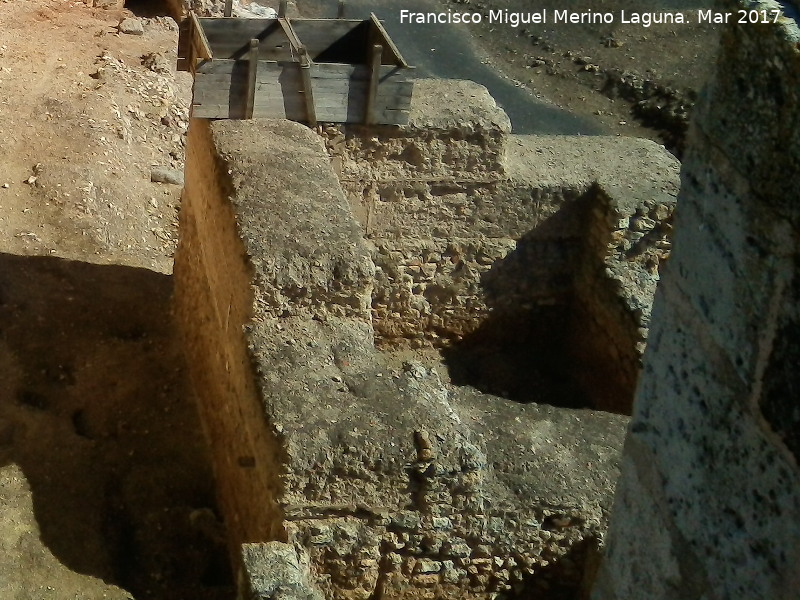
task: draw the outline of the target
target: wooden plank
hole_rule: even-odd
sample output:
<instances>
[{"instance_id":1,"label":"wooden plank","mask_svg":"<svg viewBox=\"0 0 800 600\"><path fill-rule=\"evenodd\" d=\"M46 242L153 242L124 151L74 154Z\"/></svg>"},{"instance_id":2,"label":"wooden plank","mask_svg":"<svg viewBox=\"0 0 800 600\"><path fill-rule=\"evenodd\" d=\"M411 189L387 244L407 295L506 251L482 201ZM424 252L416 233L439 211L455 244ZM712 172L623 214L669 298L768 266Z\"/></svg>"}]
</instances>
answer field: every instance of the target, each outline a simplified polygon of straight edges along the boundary
<instances>
[{"instance_id":1,"label":"wooden plank","mask_svg":"<svg viewBox=\"0 0 800 600\"><path fill-rule=\"evenodd\" d=\"M278 19L279 24L283 30L284 33L295 52L299 53L300 49L303 45L292 27L290 21L287 19L282 17Z\"/></svg>"},{"instance_id":2,"label":"wooden plank","mask_svg":"<svg viewBox=\"0 0 800 600\"><path fill-rule=\"evenodd\" d=\"M213 59L213 54L209 42L203 29L194 11L190 11L189 16L191 21L192 39L193 43L195 46L195 56L205 59Z\"/></svg>"},{"instance_id":3,"label":"wooden plank","mask_svg":"<svg viewBox=\"0 0 800 600\"><path fill-rule=\"evenodd\" d=\"M315 92L315 106L318 110L321 107L352 106L356 104L362 106L361 113L363 116L366 101L366 97L359 95L338 94L332 95L321 95ZM381 110L385 108L402 109L406 109L410 107L410 99L390 96L376 98L375 104L376 110Z\"/></svg>"},{"instance_id":4,"label":"wooden plank","mask_svg":"<svg viewBox=\"0 0 800 600\"><path fill-rule=\"evenodd\" d=\"M195 105L192 106L192 115L199 118L239 118L232 115L229 105ZM361 117L349 113L344 106L330 109L322 109L318 117L319 122L358 122ZM403 125L408 123L409 112L402 110L385 109L375 112L375 124L392 124ZM256 104L254 111L254 118L285 118L298 121L302 119L302 113L293 115L290 111L285 111L283 115L276 112L281 107L271 107L265 111Z\"/></svg>"},{"instance_id":5,"label":"wooden plank","mask_svg":"<svg viewBox=\"0 0 800 600\"><path fill-rule=\"evenodd\" d=\"M227 103L239 106L243 106L248 96L247 85L237 84L226 88L210 87L199 87L193 96L193 102L203 104L220 104ZM300 106L305 108L305 98L299 89L290 93L286 93L281 90L275 90L273 86L267 86L266 90L257 83L253 103L257 105L272 102L289 103L293 102Z\"/></svg>"},{"instance_id":6,"label":"wooden plank","mask_svg":"<svg viewBox=\"0 0 800 600\"><path fill-rule=\"evenodd\" d=\"M306 117L305 107L298 97L291 101L282 101L260 102L257 95L253 110L253 118L284 118L296 121L304 121ZM202 118L232 118L236 119L243 118L242 110L231 103L223 101L219 102L193 103L192 107L193 115Z\"/></svg>"},{"instance_id":7,"label":"wooden plank","mask_svg":"<svg viewBox=\"0 0 800 600\"><path fill-rule=\"evenodd\" d=\"M259 43L259 39L252 39L250 42L250 50L248 64L248 70L247 89L245 111L245 118L249 119L253 117L253 109L256 90L257 73L258 69Z\"/></svg>"},{"instance_id":8,"label":"wooden plank","mask_svg":"<svg viewBox=\"0 0 800 600\"><path fill-rule=\"evenodd\" d=\"M351 64L321 63L315 62L312 68L312 77L316 78L335 79L354 79L368 81L371 74L371 67L364 64ZM409 71L393 65L382 65L380 68L380 78L381 82L390 78L402 81L411 81L408 79Z\"/></svg>"},{"instance_id":9,"label":"wooden plank","mask_svg":"<svg viewBox=\"0 0 800 600\"><path fill-rule=\"evenodd\" d=\"M382 45L385 45L392 58L391 62L404 68L408 68L409 66L386 31L379 19L378 19L374 13L370 13L370 19L375 30L383 40ZM382 63L390 62L383 57Z\"/></svg>"},{"instance_id":10,"label":"wooden plank","mask_svg":"<svg viewBox=\"0 0 800 600\"><path fill-rule=\"evenodd\" d=\"M237 80L228 75L207 75L199 73L195 82L194 102L217 104L228 103L235 104L242 103L247 97L246 87L241 79ZM299 74L293 75L282 82L273 77L265 81L257 81L254 104L274 101L283 102L295 102L300 106L305 106ZM323 107L333 107L337 105L353 107L356 103L362 107L359 114L363 117L368 88L362 83L356 86L341 85L337 88L318 89L312 81L314 106L317 111ZM410 95L395 94L392 89L385 89L382 84L378 89L375 102L376 107L409 108L411 99ZM264 77L260 63L258 80ZM323 119L317 114L317 120Z\"/></svg>"},{"instance_id":11,"label":"wooden plank","mask_svg":"<svg viewBox=\"0 0 800 600\"><path fill-rule=\"evenodd\" d=\"M345 0L338 0L337 17L337 19L343 19L345 18L345 14L346 4Z\"/></svg>"},{"instance_id":12,"label":"wooden plank","mask_svg":"<svg viewBox=\"0 0 800 600\"><path fill-rule=\"evenodd\" d=\"M323 107L319 109L319 118L320 122L345 123L360 122L362 113L350 112L347 107L343 107Z\"/></svg>"},{"instance_id":13,"label":"wooden plank","mask_svg":"<svg viewBox=\"0 0 800 600\"><path fill-rule=\"evenodd\" d=\"M234 59L213 59L215 60L203 63L198 68L198 73L209 75L229 75L235 70L243 65L247 61ZM298 63L293 61L270 61L259 59L259 72L272 73L279 73L286 69L291 69L295 70L299 69Z\"/></svg>"},{"instance_id":14,"label":"wooden plank","mask_svg":"<svg viewBox=\"0 0 800 600\"><path fill-rule=\"evenodd\" d=\"M312 84L310 74L311 63L305 46L300 47L301 74L303 86L303 95L305 100L307 123L311 126L316 126L317 122Z\"/></svg>"},{"instance_id":15,"label":"wooden plank","mask_svg":"<svg viewBox=\"0 0 800 600\"><path fill-rule=\"evenodd\" d=\"M321 122L356 123L361 122L362 117L362 113L355 112L345 107L334 107L330 108L321 108L317 118ZM388 109L376 111L375 116L375 124L407 124L408 120L408 111Z\"/></svg>"},{"instance_id":16,"label":"wooden plank","mask_svg":"<svg viewBox=\"0 0 800 600\"><path fill-rule=\"evenodd\" d=\"M373 124L375 116L376 99L379 81L381 59L383 52L383 47L379 44L374 44L371 50L371 73L367 95L364 119L364 124Z\"/></svg>"},{"instance_id":17,"label":"wooden plank","mask_svg":"<svg viewBox=\"0 0 800 600\"><path fill-rule=\"evenodd\" d=\"M226 0L223 15L224 13L224 17L231 17L232 15L232 10L233 0Z\"/></svg>"},{"instance_id":18,"label":"wooden plank","mask_svg":"<svg viewBox=\"0 0 800 600\"><path fill-rule=\"evenodd\" d=\"M282 103L270 103L256 104L254 111L254 117L259 118L284 118L300 122L304 121L306 117L306 109L298 96L292 101L286 101Z\"/></svg>"},{"instance_id":19,"label":"wooden plank","mask_svg":"<svg viewBox=\"0 0 800 600\"><path fill-rule=\"evenodd\" d=\"M365 97L368 96L370 81L351 80L313 79L314 89L321 93L332 92L336 93L342 91L349 90L355 93L359 93ZM412 97L413 85L411 82L391 82L389 83L380 83L378 87L378 93L380 95L385 90L387 94L409 97Z\"/></svg>"},{"instance_id":20,"label":"wooden plank","mask_svg":"<svg viewBox=\"0 0 800 600\"><path fill-rule=\"evenodd\" d=\"M293 60L289 42L276 19L237 19L201 18L200 21L215 57L219 59L227 59L244 58L249 51L249 40L254 39L259 39L260 55L261 60Z\"/></svg>"},{"instance_id":21,"label":"wooden plank","mask_svg":"<svg viewBox=\"0 0 800 600\"><path fill-rule=\"evenodd\" d=\"M277 13L279 18L285 18L286 16L288 5L288 0L280 0L278 9L278 13Z\"/></svg>"}]
</instances>

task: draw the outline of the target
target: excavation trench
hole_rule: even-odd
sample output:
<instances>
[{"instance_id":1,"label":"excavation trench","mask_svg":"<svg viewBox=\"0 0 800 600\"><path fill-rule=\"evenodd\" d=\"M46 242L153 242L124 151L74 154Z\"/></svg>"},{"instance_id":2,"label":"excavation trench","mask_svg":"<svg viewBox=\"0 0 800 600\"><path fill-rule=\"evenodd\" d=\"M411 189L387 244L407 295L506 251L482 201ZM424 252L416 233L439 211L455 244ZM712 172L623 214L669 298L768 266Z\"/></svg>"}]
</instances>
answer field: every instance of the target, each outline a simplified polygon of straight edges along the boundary
<instances>
[{"instance_id":1,"label":"excavation trench","mask_svg":"<svg viewBox=\"0 0 800 600\"><path fill-rule=\"evenodd\" d=\"M148 270L114 265L97 265L55 258L0 254L0 478L3 521L17 525L4 531L5 564L16 571L0 573L0 581L28 597L41 597L44 585L66 598L74 585L76 597L129 597L111 585L123 587L138 599L198 598L220 600L233 598L233 577L229 567L222 518L217 509L209 457L188 385L184 362L170 318L171 277ZM77 579L75 573L94 577Z\"/></svg>"}]
</instances>

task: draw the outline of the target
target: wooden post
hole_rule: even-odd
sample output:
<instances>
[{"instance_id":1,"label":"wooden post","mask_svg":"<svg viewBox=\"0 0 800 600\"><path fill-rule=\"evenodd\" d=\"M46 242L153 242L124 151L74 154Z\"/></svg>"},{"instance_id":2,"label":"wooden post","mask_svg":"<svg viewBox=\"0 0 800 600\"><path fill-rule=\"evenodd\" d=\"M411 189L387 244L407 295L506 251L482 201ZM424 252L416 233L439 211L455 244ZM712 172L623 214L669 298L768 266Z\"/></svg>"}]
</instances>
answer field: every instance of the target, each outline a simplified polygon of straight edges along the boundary
<instances>
[{"instance_id":1,"label":"wooden post","mask_svg":"<svg viewBox=\"0 0 800 600\"><path fill-rule=\"evenodd\" d=\"M380 70L383 48L381 44L374 44L371 49L371 70L366 107L364 119L365 124L369 125L374 123L375 119L376 100L380 74Z\"/></svg>"},{"instance_id":2,"label":"wooden post","mask_svg":"<svg viewBox=\"0 0 800 600\"><path fill-rule=\"evenodd\" d=\"M309 57L305 45L299 46L300 60L300 67L307 118L308 125L313 127L317 125L316 113L314 104L314 100L310 73L311 61Z\"/></svg>"},{"instance_id":3,"label":"wooden post","mask_svg":"<svg viewBox=\"0 0 800 600\"><path fill-rule=\"evenodd\" d=\"M233 0L226 0L224 10L224 17L231 17L232 15L232 10Z\"/></svg>"},{"instance_id":4,"label":"wooden post","mask_svg":"<svg viewBox=\"0 0 800 600\"><path fill-rule=\"evenodd\" d=\"M280 0L278 11L278 18L282 18L286 17L288 2L287 0Z\"/></svg>"},{"instance_id":5,"label":"wooden post","mask_svg":"<svg viewBox=\"0 0 800 600\"><path fill-rule=\"evenodd\" d=\"M345 0L338 0L337 19L344 19L345 17L345 7L346 5Z\"/></svg>"},{"instance_id":6,"label":"wooden post","mask_svg":"<svg viewBox=\"0 0 800 600\"><path fill-rule=\"evenodd\" d=\"M245 114L245 118L249 119L253 118L256 87L259 52L259 39L251 39L250 44L250 48L248 56L248 75Z\"/></svg>"}]
</instances>

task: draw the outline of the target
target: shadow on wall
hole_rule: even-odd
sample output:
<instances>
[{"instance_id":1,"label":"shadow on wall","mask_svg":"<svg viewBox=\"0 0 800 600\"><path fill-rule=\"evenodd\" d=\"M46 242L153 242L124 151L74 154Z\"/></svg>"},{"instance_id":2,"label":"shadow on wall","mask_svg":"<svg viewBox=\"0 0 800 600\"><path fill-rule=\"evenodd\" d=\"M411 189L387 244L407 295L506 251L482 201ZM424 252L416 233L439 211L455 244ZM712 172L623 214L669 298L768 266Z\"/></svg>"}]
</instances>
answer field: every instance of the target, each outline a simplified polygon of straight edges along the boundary
<instances>
[{"instance_id":1,"label":"shadow on wall","mask_svg":"<svg viewBox=\"0 0 800 600\"><path fill-rule=\"evenodd\" d=\"M138 598L161 599L182 598L225 599L234 597L223 529L214 516L213 483L206 450L173 333L170 312L171 278L148 270L114 265L97 265L46 257L25 257L0 254L0 465L19 464L31 486L35 516L44 543L66 567L126 588Z\"/></svg>"},{"instance_id":2,"label":"shadow on wall","mask_svg":"<svg viewBox=\"0 0 800 600\"><path fill-rule=\"evenodd\" d=\"M147 18L152 18L162 16L170 16L175 17L176 13L170 6L171 2L167 0L125 0L124 7L129 10L138 17ZM173 0L173 4L182 4L182 0Z\"/></svg>"},{"instance_id":3,"label":"shadow on wall","mask_svg":"<svg viewBox=\"0 0 800 600\"><path fill-rule=\"evenodd\" d=\"M522 402L534 402L569 408L604 408L594 393L599 391L583 385L585 378L578 376L580 369L595 369L607 359L599 355L591 366L579 359L580 353L573 347L574 331L582 328L581 320L585 315L574 310L578 269L587 261L601 261L601 256L593 257L587 247L587 232L591 211L596 202L595 192L591 191L565 204L518 240L515 250L493 264L480 278L480 287L490 313L477 329L443 350L452 382L457 385L469 385L483 392Z\"/></svg>"}]
</instances>

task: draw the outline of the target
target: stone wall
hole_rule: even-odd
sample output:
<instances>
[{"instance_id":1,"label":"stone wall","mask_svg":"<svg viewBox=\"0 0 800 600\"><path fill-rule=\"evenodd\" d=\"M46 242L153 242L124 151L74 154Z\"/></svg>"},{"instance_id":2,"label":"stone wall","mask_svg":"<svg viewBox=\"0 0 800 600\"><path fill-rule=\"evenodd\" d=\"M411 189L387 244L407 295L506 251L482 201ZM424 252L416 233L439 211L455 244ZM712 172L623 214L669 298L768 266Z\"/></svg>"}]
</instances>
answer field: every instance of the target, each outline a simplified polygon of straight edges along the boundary
<instances>
[{"instance_id":1,"label":"stone wall","mask_svg":"<svg viewBox=\"0 0 800 600\"><path fill-rule=\"evenodd\" d=\"M797 402L800 287L798 190L800 186L800 31L796 21L785 18L776 24L730 24L723 32L716 72L697 107L682 173L682 188L676 212L674 250L656 297L650 339L624 455L623 472L616 497L608 555L593 596L596 600L703 598L793 599L798 598L800 553L800 421ZM744 4L722 2L718 9L776 8L776 3Z\"/></svg>"},{"instance_id":2,"label":"stone wall","mask_svg":"<svg viewBox=\"0 0 800 600\"><path fill-rule=\"evenodd\" d=\"M357 222L352 216L319 137L302 125L285 122L192 121L187 166L186 184L181 245L176 260L176 300L202 409L216 461L222 505L241 569L242 592L270 597L278 589L302 590L305 595L340 599L397 598L490 598L501 592L572 597L586 587L585 576L602 539L616 474L616 462L626 419L616 415L516 403L443 383L435 371L417 362L403 362L375 349L370 307L374 266ZM264 564L277 564L294 579L284 585L276 581Z\"/></svg>"},{"instance_id":3,"label":"stone wall","mask_svg":"<svg viewBox=\"0 0 800 600\"><path fill-rule=\"evenodd\" d=\"M670 219L677 187L677 162L654 143L628 139L511 136L507 119L482 86L473 83L417 80L408 127L327 126L322 130L331 159L369 245L376 270L371 311L377 340L384 347L432 345L442 347L497 346L499 352L514 346L531 356L529 367L579 382L594 407L620 412L629 411L647 333L650 304L658 277L658 264L669 252ZM570 403L547 392L534 397L510 382L489 382L480 388L523 400Z\"/></svg>"}]
</instances>

